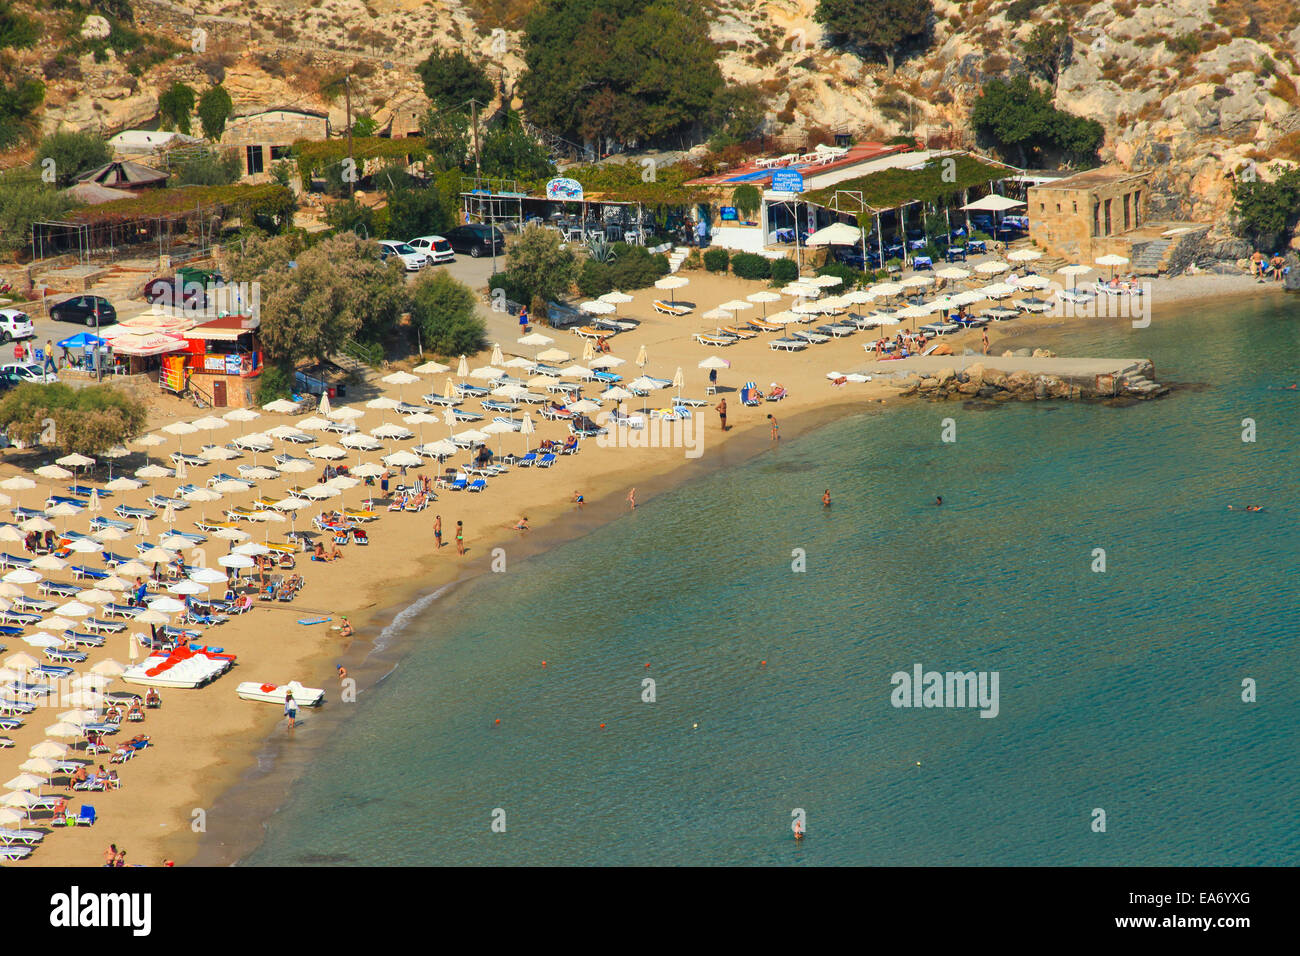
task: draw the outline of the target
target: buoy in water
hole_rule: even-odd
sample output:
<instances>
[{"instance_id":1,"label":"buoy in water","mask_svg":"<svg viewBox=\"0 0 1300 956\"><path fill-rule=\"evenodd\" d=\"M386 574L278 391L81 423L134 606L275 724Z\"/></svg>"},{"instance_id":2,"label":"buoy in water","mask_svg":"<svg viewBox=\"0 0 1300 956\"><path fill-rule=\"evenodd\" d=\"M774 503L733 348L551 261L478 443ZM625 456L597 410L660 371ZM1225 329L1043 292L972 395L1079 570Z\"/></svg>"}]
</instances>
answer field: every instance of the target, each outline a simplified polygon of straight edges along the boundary
<instances>
[{"instance_id":1,"label":"buoy in water","mask_svg":"<svg viewBox=\"0 0 1300 956\"><path fill-rule=\"evenodd\" d=\"M605 723L602 723L599 725L600 729L605 729L606 725Z\"/></svg>"}]
</instances>

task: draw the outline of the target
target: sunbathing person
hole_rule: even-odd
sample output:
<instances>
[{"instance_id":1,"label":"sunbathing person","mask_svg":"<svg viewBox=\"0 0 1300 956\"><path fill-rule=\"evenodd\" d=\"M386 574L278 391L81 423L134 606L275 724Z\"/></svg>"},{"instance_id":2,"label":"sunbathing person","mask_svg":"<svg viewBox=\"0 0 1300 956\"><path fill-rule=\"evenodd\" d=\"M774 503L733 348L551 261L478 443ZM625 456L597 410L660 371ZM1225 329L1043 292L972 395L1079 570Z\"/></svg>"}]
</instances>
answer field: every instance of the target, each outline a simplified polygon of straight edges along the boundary
<instances>
[{"instance_id":1,"label":"sunbathing person","mask_svg":"<svg viewBox=\"0 0 1300 956\"><path fill-rule=\"evenodd\" d=\"M127 715L128 720L136 721L143 720L145 716L141 702L138 700L132 703L128 710Z\"/></svg>"},{"instance_id":2,"label":"sunbathing person","mask_svg":"<svg viewBox=\"0 0 1300 956\"><path fill-rule=\"evenodd\" d=\"M161 707L161 698L158 692L153 688L149 688L145 696L145 702L147 707L152 708L156 708Z\"/></svg>"},{"instance_id":3,"label":"sunbathing person","mask_svg":"<svg viewBox=\"0 0 1300 956\"><path fill-rule=\"evenodd\" d=\"M562 450L566 452L574 450L578 447L578 440L577 436L572 434L565 439Z\"/></svg>"},{"instance_id":4,"label":"sunbathing person","mask_svg":"<svg viewBox=\"0 0 1300 956\"><path fill-rule=\"evenodd\" d=\"M71 776L68 783L68 789L73 789L75 784L83 783L89 778L89 774L85 765L81 765Z\"/></svg>"},{"instance_id":5,"label":"sunbathing person","mask_svg":"<svg viewBox=\"0 0 1300 956\"><path fill-rule=\"evenodd\" d=\"M312 560L325 561L330 560L329 556L326 555L323 543L319 541L315 543L312 555Z\"/></svg>"}]
</instances>

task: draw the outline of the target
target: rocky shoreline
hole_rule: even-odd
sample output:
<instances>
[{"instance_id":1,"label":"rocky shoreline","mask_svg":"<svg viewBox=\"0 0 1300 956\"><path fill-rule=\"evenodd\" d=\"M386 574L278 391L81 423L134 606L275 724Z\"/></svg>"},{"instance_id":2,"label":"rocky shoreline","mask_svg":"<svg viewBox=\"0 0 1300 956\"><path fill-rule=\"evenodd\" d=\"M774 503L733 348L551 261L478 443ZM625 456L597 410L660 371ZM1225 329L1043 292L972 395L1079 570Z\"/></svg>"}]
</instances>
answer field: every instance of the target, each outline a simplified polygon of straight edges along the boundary
<instances>
[{"instance_id":1,"label":"rocky shoreline","mask_svg":"<svg viewBox=\"0 0 1300 956\"><path fill-rule=\"evenodd\" d=\"M934 402L980 400L995 403L1061 400L1110 403L1119 398L1146 400L1159 397L1169 393L1169 387L1155 382L1153 363L1146 361L1120 375L1086 377L1036 373L1024 370L1008 372L978 362L960 371L954 368L943 368L931 375L909 374L900 383L901 395L916 396ZM1054 357L1045 350L1036 350L1032 357Z\"/></svg>"}]
</instances>

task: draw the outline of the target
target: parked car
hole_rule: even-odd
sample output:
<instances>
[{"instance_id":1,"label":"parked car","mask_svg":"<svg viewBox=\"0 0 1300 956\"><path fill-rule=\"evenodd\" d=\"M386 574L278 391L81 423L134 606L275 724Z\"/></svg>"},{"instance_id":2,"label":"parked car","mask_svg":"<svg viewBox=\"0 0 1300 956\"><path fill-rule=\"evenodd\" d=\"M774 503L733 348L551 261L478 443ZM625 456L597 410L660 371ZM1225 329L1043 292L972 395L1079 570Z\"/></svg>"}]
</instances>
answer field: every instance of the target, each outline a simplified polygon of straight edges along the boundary
<instances>
[{"instance_id":1,"label":"parked car","mask_svg":"<svg viewBox=\"0 0 1300 956\"><path fill-rule=\"evenodd\" d=\"M454 261L454 251L450 243L442 236L432 235L419 237L409 241L408 245L426 256L431 263L444 263Z\"/></svg>"},{"instance_id":2,"label":"parked car","mask_svg":"<svg viewBox=\"0 0 1300 956\"><path fill-rule=\"evenodd\" d=\"M17 373L6 369L0 369L0 393L5 392L23 383L24 379ZM0 447L9 447L4 445L0 445Z\"/></svg>"},{"instance_id":3,"label":"parked car","mask_svg":"<svg viewBox=\"0 0 1300 956\"><path fill-rule=\"evenodd\" d=\"M17 383L58 383L57 373L46 371L41 363L31 362L23 362L21 363L8 363L0 368L0 376L13 376Z\"/></svg>"},{"instance_id":4,"label":"parked car","mask_svg":"<svg viewBox=\"0 0 1300 956\"><path fill-rule=\"evenodd\" d=\"M60 302L50 308L50 315L53 320L76 322L91 328L115 323L117 319L115 308L108 300L100 296L81 295ZM95 316L98 309L98 322Z\"/></svg>"},{"instance_id":5,"label":"parked car","mask_svg":"<svg viewBox=\"0 0 1300 956\"><path fill-rule=\"evenodd\" d=\"M394 256L400 259L406 271L413 272L418 271L428 264L428 259L423 252L419 252L408 244L403 242L388 240L379 240L381 260L386 261Z\"/></svg>"},{"instance_id":6,"label":"parked car","mask_svg":"<svg viewBox=\"0 0 1300 956\"><path fill-rule=\"evenodd\" d=\"M161 302L166 305L187 307L193 309L206 308L208 297L206 289L219 287L225 283L220 273L215 271L188 267L177 269L175 277L161 276L151 280L144 286L143 297L150 303Z\"/></svg>"},{"instance_id":7,"label":"parked car","mask_svg":"<svg viewBox=\"0 0 1300 956\"><path fill-rule=\"evenodd\" d=\"M33 327L30 317L25 313L16 309L0 309L0 343L32 337L34 333Z\"/></svg>"},{"instance_id":8,"label":"parked car","mask_svg":"<svg viewBox=\"0 0 1300 956\"><path fill-rule=\"evenodd\" d=\"M505 241L503 233L499 229L483 224L470 224L455 227L447 232L445 237L456 253L468 253L473 259L492 254L503 254L505 250Z\"/></svg>"}]
</instances>

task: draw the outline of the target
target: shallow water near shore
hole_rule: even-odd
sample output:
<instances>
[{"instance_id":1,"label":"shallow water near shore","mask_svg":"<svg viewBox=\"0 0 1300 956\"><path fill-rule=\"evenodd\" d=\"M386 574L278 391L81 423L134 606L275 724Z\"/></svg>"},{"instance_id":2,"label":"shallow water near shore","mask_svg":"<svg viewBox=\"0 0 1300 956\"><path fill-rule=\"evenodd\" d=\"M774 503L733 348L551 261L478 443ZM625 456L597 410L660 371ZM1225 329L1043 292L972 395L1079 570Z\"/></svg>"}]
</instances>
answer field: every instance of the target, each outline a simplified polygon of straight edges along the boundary
<instances>
[{"instance_id":1,"label":"shallow water near shore","mask_svg":"<svg viewBox=\"0 0 1300 956\"><path fill-rule=\"evenodd\" d=\"M1290 301L1229 303L1136 330L1120 324L1059 330L1050 343L1060 353L1151 357L1160 381L1189 385L1163 400L1120 409L1037 402L974 415L953 404L913 404L784 437L781 448L645 500L633 514L460 586L405 622L406 656L319 748L245 865L498 864L1013 864L1296 864L1296 672L1300 539L1294 495L1300 392L1280 388L1299 379L1300 327ZM891 707L891 674L924 670L999 672L998 716L982 720L976 710ZM808 838L796 844L789 828L794 809L806 812ZM1244 679L1258 682L1258 703L1241 702ZM944 418L956 421L956 443L940 441ZM1242 442L1242 419L1254 419L1257 441ZM1261 514L1228 511L1227 505L1264 504ZM1094 573L1095 548L1106 549L1106 572ZM1092 831L1097 809L1105 810L1106 832Z\"/></svg>"}]
</instances>

